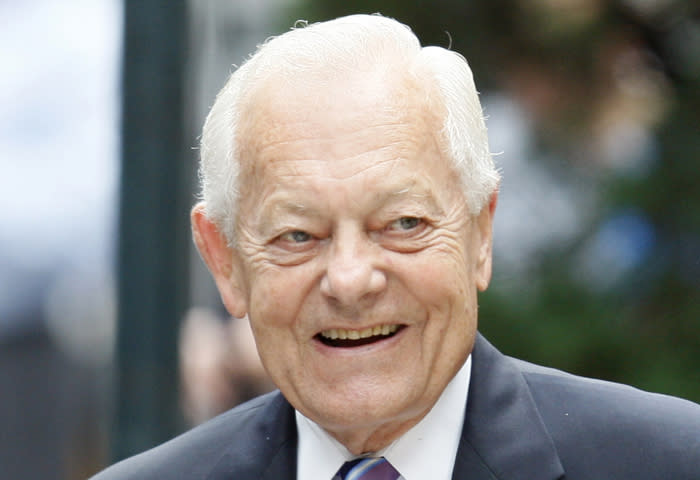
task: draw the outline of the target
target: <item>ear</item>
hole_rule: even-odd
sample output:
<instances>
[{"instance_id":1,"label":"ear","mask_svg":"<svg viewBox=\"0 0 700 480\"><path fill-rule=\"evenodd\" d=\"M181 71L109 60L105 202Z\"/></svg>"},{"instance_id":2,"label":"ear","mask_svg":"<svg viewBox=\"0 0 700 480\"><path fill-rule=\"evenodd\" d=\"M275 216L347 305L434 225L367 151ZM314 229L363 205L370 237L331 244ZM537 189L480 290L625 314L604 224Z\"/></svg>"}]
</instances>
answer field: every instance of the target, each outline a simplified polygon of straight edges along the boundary
<instances>
[{"instance_id":1,"label":"ear","mask_svg":"<svg viewBox=\"0 0 700 480\"><path fill-rule=\"evenodd\" d=\"M220 233L217 227L207 216L205 212L205 204L201 202L194 206L191 212L191 222L194 241L201 256L211 272L227 311L236 318L243 318L247 312L247 299L245 293L245 286L242 281L243 277L242 263L237 251L229 245L224 235Z\"/></svg>"},{"instance_id":2,"label":"ear","mask_svg":"<svg viewBox=\"0 0 700 480\"><path fill-rule=\"evenodd\" d=\"M476 244L477 262L475 266L475 275L476 285L479 291L485 291L489 285L492 273L492 262L493 218L497 203L498 195L498 191L494 191L489 199L489 203L482 208L482 210L476 218L477 236Z\"/></svg>"}]
</instances>

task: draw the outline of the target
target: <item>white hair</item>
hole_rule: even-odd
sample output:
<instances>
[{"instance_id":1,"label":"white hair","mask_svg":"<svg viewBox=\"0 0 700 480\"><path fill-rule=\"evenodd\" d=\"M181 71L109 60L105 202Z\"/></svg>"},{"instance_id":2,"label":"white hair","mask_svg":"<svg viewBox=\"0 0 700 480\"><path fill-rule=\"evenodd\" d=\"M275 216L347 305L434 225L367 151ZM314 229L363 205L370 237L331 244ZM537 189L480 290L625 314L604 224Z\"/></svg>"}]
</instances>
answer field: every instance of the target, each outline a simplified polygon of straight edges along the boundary
<instances>
[{"instance_id":1,"label":"white hair","mask_svg":"<svg viewBox=\"0 0 700 480\"><path fill-rule=\"evenodd\" d=\"M471 71L466 60L458 53L438 47L421 47L419 40L408 27L392 19L377 15L354 15L309 25L299 21L295 28L277 37L270 38L239 68L233 73L219 94L205 121L201 141L201 162L200 167L201 195L207 215L232 244L235 239L235 224L239 191L240 152L242 140L238 138L242 121L241 114L247 102L255 99L253 93L268 81L283 81L295 74L332 72L340 75L344 72L393 67L403 65L407 75L412 75L426 86L426 97L436 93L444 108L445 116L442 131L444 152L452 161L461 179L466 200L472 214L478 214L498 187L499 176L490 153L484 119Z\"/></svg>"}]
</instances>

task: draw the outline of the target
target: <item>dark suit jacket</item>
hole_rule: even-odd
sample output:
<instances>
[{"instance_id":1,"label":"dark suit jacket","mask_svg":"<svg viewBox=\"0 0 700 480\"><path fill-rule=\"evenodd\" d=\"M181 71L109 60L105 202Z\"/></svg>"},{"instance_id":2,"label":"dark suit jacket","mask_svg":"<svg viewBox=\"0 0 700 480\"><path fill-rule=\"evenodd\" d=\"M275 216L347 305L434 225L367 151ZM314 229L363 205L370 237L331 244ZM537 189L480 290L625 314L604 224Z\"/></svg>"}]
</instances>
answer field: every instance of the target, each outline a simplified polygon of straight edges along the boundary
<instances>
[{"instance_id":1,"label":"dark suit jacket","mask_svg":"<svg viewBox=\"0 0 700 480\"><path fill-rule=\"evenodd\" d=\"M700 405L679 399L643 392L627 386L578 377L510 358L501 354L482 337L478 337L473 353L472 373L464 427L453 472L453 479L544 480L700 480ZM155 480L182 479L227 480L295 480L297 436L293 409L279 393L275 392L246 403L156 448L120 463L98 475L94 480Z\"/></svg>"}]
</instances>

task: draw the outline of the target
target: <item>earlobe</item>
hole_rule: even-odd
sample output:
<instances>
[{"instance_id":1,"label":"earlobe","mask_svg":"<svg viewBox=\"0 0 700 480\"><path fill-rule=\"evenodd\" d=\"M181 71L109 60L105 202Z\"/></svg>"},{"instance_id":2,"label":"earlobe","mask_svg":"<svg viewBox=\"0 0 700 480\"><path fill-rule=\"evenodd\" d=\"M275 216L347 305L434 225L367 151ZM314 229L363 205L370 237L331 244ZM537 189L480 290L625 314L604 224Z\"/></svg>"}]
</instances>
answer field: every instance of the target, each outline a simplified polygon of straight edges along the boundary
<instances>
[{"instance_id":1,"label":"earlobe","mask_svg":"<svg viewBox=\"0 0 700 480\"><path fill-rule=\"evenodd\" d=\"M491 196L488 205L484 206L477 219L478 224L479 238L476 269L475 273L476 281L476 285L479 291L485 291L489 285L492 273L492 243L493 237L492 232L493 220L499 192L495 191Z\"/></svg>"},{"instance_id":2,"label":"earlobe","mask_svg":"<svg viewBox=\"0 0 700 480\"><path fill-rule=\"evenodd\" d=\"M244 289L241 283L241 264L238 255L229 245L225 237L211 220L206 216L204 203L201 202L194 206L191 212L191 220L193 239L201 256L211 273L219 291L223 302L228 312L237 319L245 316L247 312L247 304Z\"/></svg>"}]
</instances>

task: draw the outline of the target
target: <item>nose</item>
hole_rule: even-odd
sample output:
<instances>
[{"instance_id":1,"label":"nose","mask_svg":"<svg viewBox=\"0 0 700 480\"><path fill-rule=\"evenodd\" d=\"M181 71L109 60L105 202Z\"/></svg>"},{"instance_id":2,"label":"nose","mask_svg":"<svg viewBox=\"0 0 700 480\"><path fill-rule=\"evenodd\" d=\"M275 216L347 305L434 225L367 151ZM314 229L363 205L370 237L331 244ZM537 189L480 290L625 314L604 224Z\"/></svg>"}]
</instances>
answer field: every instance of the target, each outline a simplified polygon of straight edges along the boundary
<instances>
[{"instance_id":1,"label":"nose","mask_svg":"<svg viewBox=\"0 0 700 480\"><path fill-rule=\"evenodd\" d=\"M335 235L329 247L326 269L321 280L320 288L323 295L346 307L358 307L384 290L386 286L386 277L384 272L379 268L377 246L362 232L345 231Z\"/></svg>"}]
</instances>

